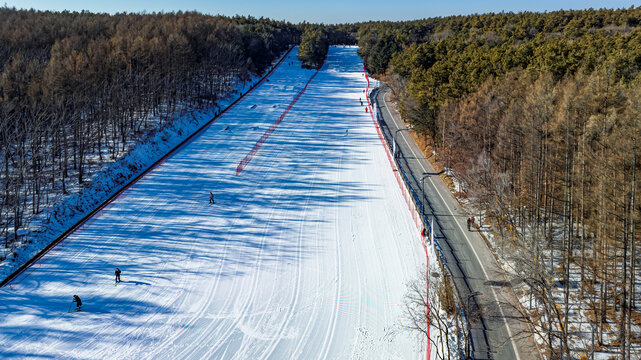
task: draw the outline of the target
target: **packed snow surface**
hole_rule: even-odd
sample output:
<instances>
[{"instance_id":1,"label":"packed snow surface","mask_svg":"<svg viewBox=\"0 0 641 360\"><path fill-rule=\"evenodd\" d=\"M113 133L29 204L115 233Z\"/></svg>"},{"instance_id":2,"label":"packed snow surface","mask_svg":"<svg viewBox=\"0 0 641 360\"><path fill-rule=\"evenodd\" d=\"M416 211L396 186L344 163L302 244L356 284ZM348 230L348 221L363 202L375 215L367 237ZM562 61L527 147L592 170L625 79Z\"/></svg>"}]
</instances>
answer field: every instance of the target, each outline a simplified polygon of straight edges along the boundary
<instances>
[{"instance_id":1,"label":"packed snow surface","mask_svg":"<svg viewBox=\"0 0 641 360\"><path fill-rule=\"evenodd\" d=\"M391 359L424 358L424 350L418 339L399 329L405 283L418 274L426 260L417 232L369 114L360 103L366 84L356 47L332 47L321 71L241 174L236 176L236 167L302 88L315 71L302 69L294 53L264 83L197 137L130 188L7 287L0 290L0 358L47 358L286 359ZM74 293L83 300L82 312L68 313ZM122 282L114 286L114 268L122 269ZM215 205L209 205L209 192L214 193Z\"/></svg>"}]
</instances>

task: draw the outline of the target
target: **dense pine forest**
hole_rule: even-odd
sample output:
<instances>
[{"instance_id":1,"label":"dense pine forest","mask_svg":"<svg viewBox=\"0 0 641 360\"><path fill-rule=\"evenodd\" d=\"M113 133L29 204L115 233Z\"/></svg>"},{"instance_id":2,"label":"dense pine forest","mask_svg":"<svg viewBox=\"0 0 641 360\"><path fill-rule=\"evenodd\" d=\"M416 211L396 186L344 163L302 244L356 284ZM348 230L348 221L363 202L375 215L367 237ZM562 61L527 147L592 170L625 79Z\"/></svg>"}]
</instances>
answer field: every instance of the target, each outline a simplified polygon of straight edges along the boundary
<instances>
[{"instance_id":1,"label":"dense pine forest","mask_svg":"<svg viewBox=\"0 0 641 360\"><path fill-rule=\"evenodd\" d=\"M638 279L641 267L636 239L640 221L638 139L641 135L641 9L558 11L547 13L509 13L446 17L404 22L374 22L338 25L293 24L261 18L210 16L197 13L105 14L30 11L0 8L0 236L4 248L16 247L19 230L28 226L32 217L71 192L79 192L97 170L127 153L132 146L171 123L177 114L189 109L212 108L244 82L261 73L291 45L300 44L299 57L307 67L320 67L331 44L358 44L367 69L389 85L404 117L429 146L430 159L454 171L473 207L485 209L486 223L494 228L511 271L521 278L536 305L525 314L551 353L573 358L579 349L617 348L618 358L632 359L631 346L640 342L637 327L641 325ZM572 339L578 335L568 316L575 311L590 324L592 342L587 345Z\"/></svg>"},{"instance_id":2,"label":"dense pine forest","mask_svg":"<svg viewBox=\"0 0 641 360\"><path fill-rule=\"evenodd\" d=\"M319 67L324 60L329 44L355 44L355 26L328 26L302 23L298 25L263 18L211 16L190 12L143 14L96 14L85 12L47 12L0 8L0 165L0 237L5 249L12 249L19 237L20 229L39 230L28 224L32 217L68 194L80 191L98 170L127 153L135 145L171 123L180 112L216 107L219 100L229 95L237 86L262 73L284 50L300 42L306 66Z\"/></svg>"},{"instance_id":3,"label":"dense pine forest","mask_svg":"<svg viewBox=\"0 0 641 360\"><path fill-rule=\"evenodd\" d=\"M638 196L639 143L641 132L641 8L614 10L559 11L548 13L495 14L448 17L398 23L383 22L362 24L358 31L358 42L368 70L381 76L390 86L404 116L420 136L424 136L442 166L452 168L459 180L464 182L466 195L475 207L486 209L487 223L494 227L511 268L528 286L530 300L540 304L530 312L533 328L546 342L548 350L573 358L581 348L582 358L605 346L618 348L618 358L630 358L631 343L639 343L637 328L640 323L638 295L639 253L636 240L641 212ZM576 313L590 325L587 336L570 324L569 313ZM593 339L584 345L576 337Z\"/></svg>"},{"instance_id":4,"label":"dense pine forest","mask_svg":"<svg viewBox=\"0 0 641 360\"><path fill-rule=\"evenodd\" d=\"M312 68L319 68L325 59L329 48L329 39L323 27L317 26L308 26L301 36L301 42L299 47L298 56L299 60L301 60L304 66Z\"/></svg>"},{"instance_id":5,"label":"dense pine forest","mask_svg":"<svg viewBox=\"0 0 641 360\"><path fill-rule=\"evenodd\" d=\"M101 165L113 161L127 152L131 146L166 125L181 110L211 107L235 88L237 83L249 80L253 74L259 74L301 36L298 28L288 23L241 17L228 18L207 16L196 13L140 14L119 14L115 15L68 12L19 11L0 7L0 164L0 234L5 247L11 247L19 228L24 227L31 216L70 191L70 187L81 188Z\"/></svg>"}]
</instances>

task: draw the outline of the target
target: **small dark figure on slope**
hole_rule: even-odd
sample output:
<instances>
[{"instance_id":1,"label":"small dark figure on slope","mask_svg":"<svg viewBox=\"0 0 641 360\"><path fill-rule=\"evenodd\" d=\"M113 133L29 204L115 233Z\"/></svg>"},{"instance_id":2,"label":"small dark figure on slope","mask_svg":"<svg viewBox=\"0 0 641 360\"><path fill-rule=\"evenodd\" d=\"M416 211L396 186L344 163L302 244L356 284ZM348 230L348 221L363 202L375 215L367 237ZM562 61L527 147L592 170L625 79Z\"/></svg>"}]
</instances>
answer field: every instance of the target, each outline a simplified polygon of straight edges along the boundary
<instances>
[{"instance_id":1,"label":"small dark figure on slope","mask_svg":"<svg viewBox=\"0 0 641 360\"><path fill-rule=\"evenodd\" d=\"M74 295L73 298L73 302L76 302L76 310L80 310L81 306L82 306L82 302L80 298L76 295Z\"/></svg>"}]
</instances>

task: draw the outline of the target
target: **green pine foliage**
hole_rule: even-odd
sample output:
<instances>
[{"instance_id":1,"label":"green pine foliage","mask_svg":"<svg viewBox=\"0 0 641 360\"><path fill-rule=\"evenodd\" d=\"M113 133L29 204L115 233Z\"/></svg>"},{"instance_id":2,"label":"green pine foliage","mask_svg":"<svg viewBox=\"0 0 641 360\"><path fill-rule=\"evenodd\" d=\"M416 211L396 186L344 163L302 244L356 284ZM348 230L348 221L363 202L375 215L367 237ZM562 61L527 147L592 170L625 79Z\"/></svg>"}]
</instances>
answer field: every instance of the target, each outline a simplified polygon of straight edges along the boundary
<instances>
[{"instance_id":1,"label":"green pine foliage","mask_svg":"<svg viewBox=\"0 0 641 360\"><path fill-rule=\"evenodd\" d=\"M517 69L552 74L555 80L581 72L590 72L611 65L615 77L624 82L630 82L637 76L641 67L641 29L638 25L641 18L641 8L613 10L558 11L549 13L509 13L444 17L405 22L373 22L360 24L357 37L367 69L374 74L385 74L402 79L403 86L394 89L402 94L401 107L405 115L411 118L414 108L429 108L437 114L440 108L449 102L475 90L490 77L500 78L513 69ZM438 137L438 129L428 124L414 124L430 130L431 135ZM428 116L424 121L431 122Z\"/></svg>"},{"instance_id":2,"label":"green pine foliage","mask_svg":"<svg viewBox=\"0 0 641 360\"><path fill-rule=\"evenodd\" d=\"M404 116L418 132L428 135L440 165L454 170L459 181L465 184L465 196L490 219L498 246L524 283L538 310L549 315L544 319L533 312L532 327L538 334L548 334L543 340L552 357L576 358L596 350L585 346L591 336L595 345L623 359L638 358L639 339L632 324L638 316L639 245L636 240L641 224L639 146L641 133L641 8L610 10L559 11L548 13L509 13L447 17L395 23L384 22L361 24L357 34L361 54L369 71L381 75L392 88ZM591 334L573 331L578 320L572 314L592 314ZM570 273L580 277L579 287L570 289ZM555 291L564 293L563 301L548 295ZM610 344L605 335L617 338Z\"/></svg>"},{"instance_id":3,"label":"green pine foliage","mask_svg":"<svg viewBox=\"0 0 641 360\"><path fill-rule=\"evenodd\" d=\"M319 26L307 26L303 32L299 46L298 57L302 62L304 67L315 68L320 68L324 61L328 51L329 45L329 40L325 30Z\"/></svg>"}]
</instances>

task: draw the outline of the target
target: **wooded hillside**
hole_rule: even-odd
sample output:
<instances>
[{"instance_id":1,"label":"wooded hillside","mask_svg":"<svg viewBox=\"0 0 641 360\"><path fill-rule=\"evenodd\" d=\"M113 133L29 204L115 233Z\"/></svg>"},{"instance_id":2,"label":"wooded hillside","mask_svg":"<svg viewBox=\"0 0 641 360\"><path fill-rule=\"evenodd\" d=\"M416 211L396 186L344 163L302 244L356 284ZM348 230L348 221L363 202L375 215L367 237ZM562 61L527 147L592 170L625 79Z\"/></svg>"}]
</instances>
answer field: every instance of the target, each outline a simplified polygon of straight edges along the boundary
<instances>
[{"instance_id":1,"label":"wooded hillside","mask_svg":"<svg viewBox=\"0 0 641 360\"><path fill-rule=\"evenodd\" d=\"M417 131L430 138L442 165L453 169L467 187L467 195L476 207L485 209L503 242L502 246L541 307L534 317L535 329L546 340L549 353L563 353L568 359L577 356L577 349L588 356L595 348L618 347L618 358L630 358L631 342L639 344L638 334L632 330L638 323L638 294L639 254L636 240L640 222L638 141L641 135L641 74L641 7L624 10L561 11L549 13L494 14L450 17L400 23L369 23L360 28L358 38L368 69L385 77L398 99L401 111ZM571 311L590 322L595 343L589 346L577 343L577 332L567 325ZM557 290L563 294L560 299L554 295ZM569 308L577 300L579 308Z\"/></svg>"},{"instance_id":2,"label":"wooded hillside","mask_svg":"<svg viewBox=\"0 0 641 360\"><path fill-rule=\"evenodd\" d=\"M301 36L301 42L299 46L298 57L302 62L304 66L318 69L323 63L328 52L329 46L329 41L325 29L319 26L312 26L310 25L306 27Z\"/></svg>"},{"instance_id":3,"label":"wooded hillside","mask_svg":"<svg viewBox=\"0 0 641 360\"><path fill-rule=\"evenodd\" d=\"M102 164L113 161L128 151L132 145L166 125L178 111L210 107L253 74L260 73L284 50L299 40L300 32L295 25L265 19L212 17L196 13L138 14L118 14L114 15L68 12L19 11L0 7L0 165L0 236L6 249L11 247L18 229L25 227L29 217L71 190L78 191Z\"/></svg>"}]
</instances>

